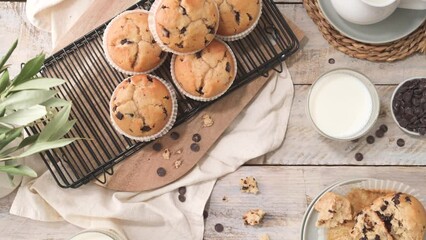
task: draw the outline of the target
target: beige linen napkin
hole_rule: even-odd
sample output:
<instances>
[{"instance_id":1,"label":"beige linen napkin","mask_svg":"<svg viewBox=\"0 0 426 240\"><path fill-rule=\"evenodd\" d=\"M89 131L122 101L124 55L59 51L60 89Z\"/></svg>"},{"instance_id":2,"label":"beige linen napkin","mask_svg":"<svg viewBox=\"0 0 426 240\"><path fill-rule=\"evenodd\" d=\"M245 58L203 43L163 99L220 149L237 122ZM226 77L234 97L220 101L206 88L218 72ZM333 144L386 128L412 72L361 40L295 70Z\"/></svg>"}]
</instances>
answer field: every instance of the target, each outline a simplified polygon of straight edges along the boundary
<instances>
[{"instance_id":1,"label":"beige linen napkin","mask_svg":"<svg viewBox=\"0 0 426 240\"><path fill-rule=\"evenodd\" d=\"M284 138L294 94L293 84L289 73L284 64L284 71L280 74L273 74L270 80L252 102L239 116L201 161L185 176L172 184L156 190L139 193L115 192L90 183L77 189L63 189L58 186L49 172L44 173L37 179L25 182L20 188L10 210L11 214L17 215L43 221L66 221L83 228L112 228L122 233L129 239L139 239L143 236L153 239L172 240L194 239L199 240L203 239L204 224L202 212L214 186L216 179L234 171L247 161L260 156L277 148L281 145ZM34 9L27 14L29 19L40 27L51 28L52 34L57 39L64 33L64 29L72 25L56 11L60 11L63 16L69 16L74 23L83 12L85 8L81 6L77 7L70 4L62 5L61 1L73 2L77 4L87 0L27 0L27 8ZM186 202L182 203L178 201L177 187L187 186ZM40 168L41 162L38 156L34 156L26 162ZM59 5L61 9L57 10L55 3ZM42 4L48 9L38 7Z\"/></svg>"},{"instance_id":2,"label":"beige linen napkin","mask_svg":"<svg viewBox=\"0 0 426 240\"><path fill-rule=\"evenodd\" d=\"M187 175L172 184L156 190L139 193L115 192L90 183L77 189L64 189L57 186L50 173L46 173L20 188L9 213L42 221L54 221L65 220L75 225L85 228L111 228L125 233L128 239L140 239L140 236L148 236L152 239L161 239L165 240L202 239L204 228L202 213L217 178L232 172L248 160L264 155L280 146L284 138L294 93L293 83L286 67L282 74L273 74L264 88L255 99L238 117L212 149ZM182 186L187 186L187 202L179 203L177 189ZM238 182L234 185L238 189Z\"/></svg>"}]
</instances>

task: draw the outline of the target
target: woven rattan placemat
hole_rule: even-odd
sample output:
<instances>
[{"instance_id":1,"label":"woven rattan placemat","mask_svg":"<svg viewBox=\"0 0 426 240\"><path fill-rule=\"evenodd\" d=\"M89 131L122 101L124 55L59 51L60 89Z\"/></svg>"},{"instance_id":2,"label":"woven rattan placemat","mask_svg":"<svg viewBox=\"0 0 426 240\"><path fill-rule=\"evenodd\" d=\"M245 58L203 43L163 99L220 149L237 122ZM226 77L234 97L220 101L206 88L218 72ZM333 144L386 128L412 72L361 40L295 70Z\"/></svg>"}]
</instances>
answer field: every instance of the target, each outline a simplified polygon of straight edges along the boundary
<instances>
[{"instance_id":1,"label":"woven rattan placemat","mask_svg":"<svg viewBox=\"0 0 426 240\"><path fill-rule=\"evenodd\" d=\"M318 0L303 0L304 6L308 14L317 26L324 37L334 48L352 57L363 59L375 62L391 62L403 59L417 52L426 53L426 23L425 23L409 35L399 40L381 45L375 45L363 43L344 36L329 23L323 15L318 5Z\"/></svg>"}]
</instances>

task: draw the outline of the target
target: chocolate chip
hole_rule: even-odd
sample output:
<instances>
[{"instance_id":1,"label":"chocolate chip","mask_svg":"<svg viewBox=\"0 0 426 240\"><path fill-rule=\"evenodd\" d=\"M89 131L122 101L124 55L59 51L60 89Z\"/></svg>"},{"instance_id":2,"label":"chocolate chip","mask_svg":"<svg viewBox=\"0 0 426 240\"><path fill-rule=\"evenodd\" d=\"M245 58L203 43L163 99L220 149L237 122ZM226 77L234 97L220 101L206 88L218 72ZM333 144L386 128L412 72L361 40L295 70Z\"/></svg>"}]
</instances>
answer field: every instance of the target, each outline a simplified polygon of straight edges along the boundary
<instances>
[{"instance_id":1,"label":"chocolate chip","mask_svg":"<svg viewBox=\"0 0 426 240\"><path fill-rule=\"evenodd\" d=\"M212 26L207 26L208 31L209 29L209 34L214 34L215 32L215 26L214 25Z\"/></svg>"},{"instance_id":2,"label":"chocolate chip","mask_svg":"<svg viewBox=\"0 0 426 240\"><path fill-rule=\"evenodd\" d=\"M156 42L155 39L152 39L151 42L153 44L157 43Z\"/></svg>"},{"instance_id":3,"label":"chocolate chip","mask_svg":"<svg viewBox=\"0 0 426 240\"><path fill-rule=\"evenodd\" d=\"M161 167L157 169L157 175L161 177L164 177L166 174L166 170L163 168Z\"/></svg>"},{"instance_id":4,"label":"chocolate chip","mask_svg":"<svg viewBox=\"0 0 426 240\"><path fill-rule=\"evenodd\" d=\"M200 94L200 95L204 95L203 88L204 87L201 87L197 89L196 92Z\"/></svg>"},{"instance_id":5,"label":"chocolate chip","mask_svg":"<svg viewBox=\"0 0 426 240\"><path fill-rule=\"evenodd\" d=\"M190 149L194 152L198 152L200 150L200 146L196 143L192 143L190 146Z\"/></svg>"},{"instance_id":6,"label":"chocolate chip","mask_svg":"<svg viewBox=\"0 0 426 240\"><path fill-rule=\"evenodd\" d=\"M203 212L203 218L206 219L207 219L209 214L208 213L205 209Z\"/></svg>"},{"instance_id":7,"label":"chocolate chip","mask_svg":"<svg viewBox=\"0 0 426 240\"><path fill-rule=\"evenodd\" d=\"M179 195L178 198L180 202L185 202L186 201L186 197L183 195Z\"/></svg>"},{"instance_id":8,"label":"chocolate chip","mask_svg":"<svg viewBox=\"0 0 426 240\"><path fill-rule=\"evenodd\" d=\"M226 65L225 70L228 72L232 71L231 70L231 66L229 62L227 62Z\"/></svg>"},{"instance_id":9,"label":"chocolate chip","mask_svg":"<svg viewBox=\"0 0 426 240\"><path fill-rule=\"evenodd\" d=\"M249 21L253 20L253 18L248 12L247 14Z\"/></svg>"},{"instance_id":10,"label":"chocolate chip","mask_svg":"<svg viewBox=\"0 0 426 240\"><path fill-rule=\"evenodd\" d=\"M192 140L195 142L197 142L201 141L201 135L199 134L195 134L192 136Z\"/></svg>"},{"instance_id":11,"label":"chocolate chip","mask_svg":"<svg viewBox=\"0 0 426 240\"><path fill-rule=\"evenodd\" d=\"M179 139L180 135L178 132L172 132L170 135L170 137L174 140L175 140Z\"/></svg>"},{"instance_id":12,"label":"chocolate chip","mask_svg":"<svg viewBox=\"0 0 426 240\"><path fill-rule=\"evenodd\" d=\"M384 131L383 131L380 129L376 131L375 134L376 137L381 138L384 136Z\"/></svg>"},{"instance_id":13,"label":"chocolate chip","mask_svg":"<svg viewBox=\"0 0 426 240\"><path fill-rule=\"evenodd\" d=\"M392 199L392 201L393 201L395 205L399 205L400 203L400 197L401 193L396 193Z\"/></svg>"},{"instance_id":14,"label":"chocolate chip","mask_svg":"<svg viewBox=\"0 0 426 240\"><path fill-rule=\"evenodd\" d=\"M195 53L196 58L199 58L197 59L201 58L202 52L203 51L200 51Z\"/></svg>"},{"instance_id":15,"label":"chocolate chip","mask_svg":"<svg viewBox=\"0 0 426 240\"><path fill-rule=\"evenodd\" d=\"M406 202L412 203L411 202L411 201L410 197L406 196L405 198Z\"/></svg>"},{"instance_id":16,"label":"chocolate chip","mask_svg":"<svg viewBox=\"0 0 426 240\"><path fill-rule=\"evenodd\" d=\"M328 210L329 213L336 213L336 211L332 210Z\"/></svg>"},{"instance_id":17,"label":"chocolate chip","mask_svg":"<svg viewBox=\"0 0 426 240\"><path fill-rule=\"evenodd\" d=\"M183 48L184 46L183 45L183 41L182 41L179 43L174 44L179 48Z\"/></svg>"},{"instance_id":18,"label":"chocolate chip","mask_svg":"<svg viewBox=\"0 0 426 240\"><path fill-rule=\"evenodd\" d=\"M179 187L178 190L179 194L181 195L185 195L186 193L186 188L184 185L183 187Z\"/></svg>"},{"instance_id":19,"label":"chocolate chip","mask_svg":"<svg viewBox=\"0 0 426 240\"><path fill-rule=\"evenodd\" d=\"M397 144L400 148L401 147L405 146L405 140L400 138L400 139L397 140Z\"/></svg>"},{"instance_id":20,"label":"chocolate chip","mask_svg":"<svg viewBox=\"0 0 426 240\"><path fill-rule=\"evenodd\" d=\"M167 6L163 5L162 4L161 9L169 8Z\"/></svg>"},{"instance_id":21,"label":"chocolate chip","mask_svg":"<svg viewBox=\"0 0 426 240\"><path fill-rule=\"evenodd\" d=\"M147 79L149 82L153 82L153 78L151 76L147 75Z\"/></svg>"},{"instance_id":22,"label":"chocolate chip","mask_svg":"<svg viewBox=\"0 0 426 240\"><path fill-rule=\"evenodd\" d=\"M187 15L186 9L182 6L180 6L180 11L182 15Z\"/></svg>"},{"instance_id":23,"label":"chocolate chip","mask_svg":"<svg viewBox=\"0 0 426 240\"><path fill-rule=\"evenodd\" d=\"M334 58L330 58L328 61L329 64L334 64L335 63L335 59Z\"/></svg>"},{"instance_id":24,"label":"chocolate chip","mask_svg":"<svg viewBox=\"0 0 426 240\"><path fill-rule=\"evenodd\" d=\"M117 119L122 120L124 116L121 112L118 111L116 114Z\"/></svg>"},{"instance_id":25,"label":"chocolate chip","mask_svg":"<svg viewBox=\"0 0 426 240\"><path fill-rule=\"evenodd\" d=\"M157 142L152 145L153 150L158 151L156 152L160 152L161 151L163 147L161 143Z\"/></svg>"},{"instance_id":26,"label":"chocolate chip","mask_svg":"<svg viewBox=\"0 0 426 240\"><path fill-rule=\"evenodd\" d=\"M375 140L374 136L370 135L366 138L367 143L369 144L373 144L375 141Z\"/></svg>"},{"instance_id":27,"label":"chocolate chip","mask_svg":"<svg viewBox=\"0 0 426 240\"><path fill-rule=\"evenodd\" d=\"M180 29L180 34L184 34L186 31L187 30L186 27L184 27Z\"/></svg>"},{"instance_id":28,"label":"chocolate chip","mask_svg":"<svg viewBox=\"0 0 426 240\"><path fill-rule=\"evenodd\" d=\"M127 43L127 39L122 39L120 42L121 45L123 45Z\"/></svg>"},{"instance_id":29,"label":"chocolate chip","mask_svg":"<svg viewBox=\"0 0 426 240\"><path fill-rule=\"evenodd\" d=\"M383 124L380 126L380 130L382 130L385 134L388 130L388 129L387 125Z\"/></svg>"},{"instance_id":30,"label":"chocolate chip","mask_svg":"<svg viewBox=\"0 0 426 240\"><path fill-rule=\"evenodd\" d=\"M114 105L113 109L112 107L113 112L115 112L117 108L117 105Z\"/></svg>"},{"instance_id":31,"label":"chocolate chip","mask_svg":"<svg viewBox=\"0 0 426 240\"><path fill-rule=\"evenodd\" d=\"M216 227L214 227L216 232L223 232L224 228L222 224L219 223L214 226Z\"/></svg>"},{"instance_id":32,"label":"chocolate chip","mask_svg":"<svg viewBox=\"0 0 426 240\"><path fill-rule=\"evenodd\" d=\"M235 19L238 25L240 24L240 13L238 11L234 11Z\"/></svg>"},{"instance_id":33,"label":"chocolate chip","mask_svg":"<svg viewBox=\"0 0 426 240\"><path fill-rule=\"evenodd\" d=\"M149 132L152 128L150 126L144 125L146 126L143 126L140 130L143 132Z\"/></svg>"},{"instance_id":34,"label":"chocolate chip","mask_svg":"<svg viewBox=\"0 0 426 240\"><path fill-rule=\"evenodd\" d=\"M163 28L162 32L163 36L169 38L170 34L170 32L165 28Z\"/></svg>"},{"instance_id":35,"label":"chocolate chip","mask_svg":"<svg viewBox=\"0 0 426 240\"><path fill-rule=\"evenodd\" d=\"M375 238L374 240L380 240L381 239L379 235L377 235L376 233Z\"/></svg>"},{"instance_id":36,"label":"chocolate chip","mask_svg":"<svg viewBox=\"0 0 426 240\"><path fill-rule=\"evenodd\" d=\"M363 154L359 153L356 153L355 156L356 161L362 161L363 159Z\"/></svg>"},{"instance_id":37,"label":"chocolate chip","mask_svg":"<svg viewBox=\"0 0 426 240\"><path fill-rule=\"evenodd\" d=\"M385 211L387 209L387 205L382 205L380 209L382 210L380 211Z\"/></svg>"}]
</instances>

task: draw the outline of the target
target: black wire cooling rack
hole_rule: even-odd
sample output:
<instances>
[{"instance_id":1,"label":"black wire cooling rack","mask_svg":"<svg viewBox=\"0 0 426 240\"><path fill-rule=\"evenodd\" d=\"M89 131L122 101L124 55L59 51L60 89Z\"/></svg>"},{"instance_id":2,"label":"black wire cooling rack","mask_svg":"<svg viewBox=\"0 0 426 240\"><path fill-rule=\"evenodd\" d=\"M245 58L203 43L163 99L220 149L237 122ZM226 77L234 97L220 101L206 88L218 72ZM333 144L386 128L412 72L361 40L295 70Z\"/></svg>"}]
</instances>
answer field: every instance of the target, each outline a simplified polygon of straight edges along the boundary
<instances>
[{"instance_id":1,"label":"black wire cooling rack","mask_svg":"<svg viewBox=\"0 0 426 240\"><path fill-rule=\"evenodd\" d=\"M113 166L144 147L147 143L137 142L120 135L112 126L109 119L109 99L116 85L127 76L113 69L106 61L102 48L102 36L107 22L45 60L44 66L40 73L43 77L54 77L67 79L67 83L57 88L59 97L74 102L70 118L77 119L77 123L66 137L80 137L90 138L90 141L84 140L77 141L70 145L59 149L46 151L40 154L59 186L66 188L76 188L94 179L104 184L106 174L113 175ZM236 79L227 94L261 75L267 75L269 70L274 69L279 72L283 70L279 65L299 48L297 39L272 0L263 0L263 13L255 30L242 40L228 43L237 57L238 71ZM191 100L180 94L176 90L178 97L178 115L175 125L176 127L213 102L204 103ZM169 68L171 56L167 56L169 60L153 73L167 80L171 79ZM142 0L128 9L144 8L148 10L154 0ZM32 135L40 132L44 126L42 123L26 129L28 134Z\"/></svg>"}]
</instances>

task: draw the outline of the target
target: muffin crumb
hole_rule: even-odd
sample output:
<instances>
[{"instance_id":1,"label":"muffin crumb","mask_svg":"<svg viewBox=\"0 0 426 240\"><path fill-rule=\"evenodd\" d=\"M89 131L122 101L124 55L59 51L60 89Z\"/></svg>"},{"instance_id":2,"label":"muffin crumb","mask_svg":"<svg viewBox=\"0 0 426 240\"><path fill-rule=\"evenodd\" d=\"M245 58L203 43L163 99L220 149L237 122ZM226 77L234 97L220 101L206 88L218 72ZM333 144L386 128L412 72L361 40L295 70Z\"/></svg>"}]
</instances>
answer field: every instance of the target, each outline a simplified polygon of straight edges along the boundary
<instances>
[{"instance_id":1,"label":"muffin crumb","mask_svg":"<svg viewBox=\"0 0 426 240\"><path fill-rule=\"evenodd\" d=\"M257 184L257 182L255 178L251 176L247 177L243 179L240 179L241 192L248 193L250 193L257 194L259 191Z\"/></svg>"},{"instance_id":2,"label":"muffin crumb","mask_svg":"<svg viewBox=\"0 0 426 240\"><path fill-rule=\"evenodd\" d=\"M270 239L268 234L264 234L260 236L260 240L270 240Z\"/></svg>"},{"instance_id":3,"label":"muffin crumb","mask_svg":"<svg viewBox=\"0 0 426 240\"><path fill-rule=\"evenodd\" d=\"M176 170L177 169L182 165L183 160L179 159L180 160L177 160L174 162L174 166Z\"/></svg>"},{"instance_id":4,"label":"muffin crumb","mask_svg":"<svg viewBox=\"0 0 426 240\"><path fill-rule=\"evenodd\" d=\"M263 210L259 209L251 209L243 215L244 224L246 225L250 225L252 226L260 224L264 217L266 213Z\"/></svg>"},{"instance_id":5,"label":"muffin crumb","mask_svg":"<svg viewBox=\"0 0 426 240\"><path fill-rule=\"evenodd\" d=\"M202 116L203 123L203 127L210 127L214 125L214 122L210 115L206 114Z\"/></svg>"},{"instance_id":6,"label":"muffin crumb","mask_svg":"<svg viewBox=\"0 0 426 240\"><path fill-rule=\"evenodd\" d=\"M162 155L164 159L169 160L170 158L170 154L171 156L170 150L167 148L166 148L163 153Z\"/></svg>"}]
</instances>

